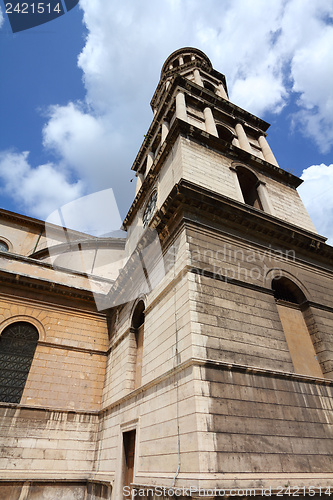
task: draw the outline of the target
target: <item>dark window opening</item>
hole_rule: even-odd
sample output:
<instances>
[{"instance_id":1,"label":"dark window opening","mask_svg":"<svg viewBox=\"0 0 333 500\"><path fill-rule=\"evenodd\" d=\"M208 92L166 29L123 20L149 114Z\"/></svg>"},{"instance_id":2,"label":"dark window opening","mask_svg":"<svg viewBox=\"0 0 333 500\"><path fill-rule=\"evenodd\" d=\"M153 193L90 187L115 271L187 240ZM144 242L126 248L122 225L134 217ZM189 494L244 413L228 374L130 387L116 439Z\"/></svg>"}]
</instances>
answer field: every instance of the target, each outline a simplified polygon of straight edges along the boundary
<instances>
[{"instance_id":1,"label":"dark window opening","mask_svg":"<svg viewBox=\"0 0 333 500\"><path fill-rule=\"evenodd\" d=\"M140 301L137 305L133 314L132 323L132 327L134 330L135 339L136 347L135 357L134 378L134 389L135 389L141 386L142 376L142 362L143 352L144 330L144 324L145 316L144 314L145 306L143 301Z\"/></svg>"},{"instance_id":2,"label":"dark window opening","mask_svg":"<svg viewBox=\"0 0 333 500\"><path fill-rule=\"evenodd\" d=\"M144 315L145 306L143 301L141 299L140 301L137 305L134 311L132 319L132 327L136 329L143 325L145 316Z\"/></svg>"},{"instance_id":3,"label":"dark window opening","mask_svg":"<svg viewBox=\"0 0 333 500\"><path fill-rule=\"evenodd\" d=\"M206 89L214 93L215 93L216 88L210 83L206 81L204 81L203 84L205 89Z\"/></svg>"},{"instance_id":4,"label":"dark window opening","mask_svg":"<svg viewBox=\"0 0 333 500\"><path fill-rule=\"evenodd\" d=\"M263 210L263 208L257 189L258 180L256 176L251 172L245 168L241 167L237 167L237 175L238 179L245 203L258 209Z\"/></svg>"},{"instance_id":5,"label":"dark window opening","mask_svg":"<svg viewBox=\"0 0 333 500\"><path fill-rule=\"evenodd\" d=\"M136 431L134 430L123 433L124 460L125 464L124 477L124 485L129 487L131 483L133 483L134 472L135 458L135 449ZM131 494L127 495L124 494L124 498L131 498Z\"/></svg>"},{"instance_id":6,"label":"dark window opening","mask_svg":"<svg viewBox=\"0 0 333 500\"><path fill-rule=\"evenodd\" d=\"M151 150L154 156L155 158L160 146L161 140L161 131L159 130L158 134L157 134L151 147Z\"/></svg>"},{"instance_id":7,"label":"dark window opening","mask_svg":"<svg viewBox=\"0 0 333 500\"><path fill-rule=\"evenodd\" d=\"M0 337L0 402L16 403L20 402L38 342L38 331L34 326L26 322L17 322L10 325L4 329Z\"/></svg>"},{"instance_id":8,"label":"dark window opening","mask_svg":"<svg viewBox=\"0 0 333 500\"><path fill-rule=\"evenodd\" d=\"M180 63L179 64L179 60L178 58L176 59L172 62L173 66L173 68L175 68L179 67Z\"/></svg>"},{"instance_id":9,"label":"dark window opening","mask_svg":"<svg viewBox=\"0 0 333 500\"><path fill-rule=\"evenodd\" d=\"M191 56L189 55L185 55L183 59L184 60L184 64L191 62Z\"/></svg>"},{"instance_id":10,"label":"dark window opening","mask_svg":"<svg viewBox=\"0 0 333 500\"><path fill-rule=\"evenodd\" d=\"M7 243L3 242L5 241L0 240L0 251L4 252L8 252L9 251L9 247L8 247Z\"/></svg>"},{"instance_id":11,"label":"dark window opening","mask_svg":"<svg viewBox=\"0 0 333 500\"><path fill-rule=\"evenodd\" d=\"M285 277L278 277L272 280L272 288L274 291L274 296L276 300L281 300L292 303L297 304L301 304L305 302L306 298L302 291L295 285L292 281Z\"/></svg>"},{"instance_id":12,"label":"dark window opening","mask_svg":"<svg viewBox=\"0 0 333 500\"><path fill-rule=\"evenodd\" d=\"M227 142L231 143L234 137L233 133L226 127L222 125L218 124L216 126L219 138L226 141Z\"/></svg>"}]
</instances>

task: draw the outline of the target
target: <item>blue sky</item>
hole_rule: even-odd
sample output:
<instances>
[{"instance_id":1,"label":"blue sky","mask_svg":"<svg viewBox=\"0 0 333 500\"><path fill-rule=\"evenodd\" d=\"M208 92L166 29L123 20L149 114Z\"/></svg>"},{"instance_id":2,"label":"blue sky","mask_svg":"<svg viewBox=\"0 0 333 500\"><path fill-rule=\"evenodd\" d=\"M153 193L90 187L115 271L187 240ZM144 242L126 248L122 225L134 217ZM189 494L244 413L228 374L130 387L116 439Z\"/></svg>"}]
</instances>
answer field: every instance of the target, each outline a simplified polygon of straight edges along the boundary
<instances>
[{"instance_id":1,"label":"blue sky","mask_svg":"<svg viewBox=\"0 0 333 500\"><path fill-rule=\"evenodd\" d=\"M306 179L299 191L319 232L333 239L332 221L333 213L333 89L333 5L331 0L274 0L269 3L265 0L163 0L157 3L152 0L132 1L81 0L80 5L65 15L45 25L14 34L4 14L0 30L0 47L1 81L0 104L2 127L0 139L0 187L1 207L43 219L59 206L81 196L106 188L112 188L122 216L126 214L134 194L135 183L130 168L152 118L149 103L158 81L162 64L171 52L183 46L193 46L205 51L215 68L226 75L231 101L271 123L268 140L281 167Z\"/></svg>"}]
</instances>

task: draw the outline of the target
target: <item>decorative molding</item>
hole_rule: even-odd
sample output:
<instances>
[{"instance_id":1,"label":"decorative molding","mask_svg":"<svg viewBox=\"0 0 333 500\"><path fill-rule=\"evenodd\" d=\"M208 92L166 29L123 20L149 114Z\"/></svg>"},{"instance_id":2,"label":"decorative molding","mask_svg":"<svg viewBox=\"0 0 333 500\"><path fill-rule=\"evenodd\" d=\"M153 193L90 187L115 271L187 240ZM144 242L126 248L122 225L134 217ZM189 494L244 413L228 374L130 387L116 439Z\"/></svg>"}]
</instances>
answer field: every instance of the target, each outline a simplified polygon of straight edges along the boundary
<instances>
[{"instance_id":1,"label":"decorative molding","mask_svg":"<svg viewBox=\"0 0 333 500\"><path fill-rule=\"evenodd\" d=\"M313 383L319 385L324 385L333 387L333 380L294 373L257 367L249 365L245 365L222 361L200 358L196 358L192 357L166 372L160 376L132 391L121 398L113 402L100 410L100 414L109 413L115 408L120 406L127 401L137 398L139 394L143 393L162 382L189 368L197 366L209 368L214 368L229 371L235 371L245 373L251 373L257 376L267 376L273 378L278 378L285 379L307 383Z\"/></svg>"},{"instance_id":2,"label":"decorative molding","mask_svg":"<svg viewBox=\"0 0 333 500\"><path fill-rule=\"evenodd\" d=\"M0 282L1 282L13 285L25 287L43 292L47 291L55 295L60 295L70 297L74 299L83 300L92 304L95 304L94 294L90 290L76 287L60 283L56 283L50 280L42 278L38 278L9 271L1 270L0 275Z\"/></svg>"},{"instance_id":3,"label":"decorative molding","mask_svg":"<svg viewBox=\"0 0 333 500\"><path fill-rule=\"evenodd\" d=\"M44 340L46 336L45 331L45 329L42 323L36 318L26 315L16 315L7 319L0 324L0 335L5 328L13 323L22 322L30 323L31 324L37 329L39 336L38 344L41 344Z\"/></svg>"},{"instance_id":4,"label":"decorative molding","mask_svg":"<svg viewBox=\"0 0 333 500\"><path fill-rule=\"evenodd\" d=\"M333 261L333 248L325 244L326 238L289 223L263 211L201 187L181 178L179 183L175 185L156 216L161 222L156 226L160 232L168 224L170 219L174 219L176 210L189 212L195 210L195 213L201 212L204 219L208 214L211 220L215 216L217 221L223 221L224 227L232 226L233 229L239 229L243 231L245 226L248 234L252 234L256 236L262 235L271 241L276 240L282 247L286 245L290 248L301 248L309 254L314 254L326 260L327 264Z\"/></svg>"},{"instance_id":5,"label":"decorative molding","mask_svg":"<svg viewBox=\"0 0 333 500\"><path fill-rule=\"evenodd\" d=\"M80 352L89 354L93 355L106 356L108 355L108 350L106 349L105 351L93 349L79 347L67 344L68 345L62 344L56 344L51 342L43 341L38 341L38 345L51 348L64 350Z\"/></svg>"},{"instance_id":6,"label":"decorative molding","mask_svg":"<svg viewBox=\"0 0 333 500\"><path fill-rule=\"evenodd\" d=\"M222 154L233 161L235 165L243 165L248 168L254 167L257 175L267 175L281 182L294 188L298 187L303 181L296 176L250 153L231 144L231 143L210 134L193 125L183 121L178 118L175 118L167 136L158 153L151 168L133 202L123 222L124 228L131 221L134 210L137 210L142 203L146 193L151 188L154 181L163 164L164 160L171 150L177 139L182 136L194 141L217 152ZM141 156L146 154L145 140L133 165L132 170L137 170L140 166L142 160ZM157 118L155 116L152 126Z\"/></svg>"},{"instance_id":7,"label":"decorative molding","mask_svg":"<svg viewBox=\"0 0 333 500\"><path fill-rule=\"evenodd\" d=\"M263 293L270 295L274 295L274 290L258 285L243 281L233 278L228 277L227 275L223 275L219 273L216 273L196 267L190 267L189 271L194 274L195 274L215 280L220 281L250 289Z\"/></svg>"}]
</instances>

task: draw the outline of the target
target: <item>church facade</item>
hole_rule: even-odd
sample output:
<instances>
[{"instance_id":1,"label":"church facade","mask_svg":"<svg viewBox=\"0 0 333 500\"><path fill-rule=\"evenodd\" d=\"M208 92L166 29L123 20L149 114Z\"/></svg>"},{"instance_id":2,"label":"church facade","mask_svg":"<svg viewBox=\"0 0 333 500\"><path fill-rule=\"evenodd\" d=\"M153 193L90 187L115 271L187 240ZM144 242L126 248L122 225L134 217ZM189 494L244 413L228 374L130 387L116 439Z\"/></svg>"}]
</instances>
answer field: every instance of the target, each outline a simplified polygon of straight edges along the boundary
<instances>
[{"instance_id":1,"label":"church facade","mask_svg":"<svg viewBox=\"0 0 333 500\"><path fill-rule=\"evenodd\" d=\"M215 70L207 56L198 49L184 48L172 53L163 65L160 80L151 102L154 117L132 167L138 180L135 198L124 221L127 238L98 238L62 227L37 220L2 210L0 239L1 277L0 344L0 497L7 500L71 499L76 500L119 499L134 496L153 498L218 498L224 496L327 496L333 493L333 395L333 289L332 284L333 250L316 231L296 190L302 181L279 166L266 140L268 124L229 101L225 76Z\"/></svg>"}]
</instances>

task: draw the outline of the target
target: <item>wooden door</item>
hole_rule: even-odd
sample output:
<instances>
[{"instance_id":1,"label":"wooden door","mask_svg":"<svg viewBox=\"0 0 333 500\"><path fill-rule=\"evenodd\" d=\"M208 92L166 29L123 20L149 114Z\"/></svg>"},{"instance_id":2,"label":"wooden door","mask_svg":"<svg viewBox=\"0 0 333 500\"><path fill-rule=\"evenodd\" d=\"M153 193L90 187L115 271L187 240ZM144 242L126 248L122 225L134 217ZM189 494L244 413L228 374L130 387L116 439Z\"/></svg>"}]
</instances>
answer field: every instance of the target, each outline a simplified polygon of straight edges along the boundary
<instances>
[{"instance_id":1,"label":"wooden door","mask_svg":"<svg viewBox=\"0 0 333 500\"><path fill-rule=\"evenodd\" d=\"M124 452L125 462L124 486L129 486L133 481L134 473L135 451L135 445L136 433L135 429L127 432L126 431L123 435ZM131 495L124 495L124 498L131 498Z\"/></svg>"}]
</instances>

